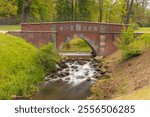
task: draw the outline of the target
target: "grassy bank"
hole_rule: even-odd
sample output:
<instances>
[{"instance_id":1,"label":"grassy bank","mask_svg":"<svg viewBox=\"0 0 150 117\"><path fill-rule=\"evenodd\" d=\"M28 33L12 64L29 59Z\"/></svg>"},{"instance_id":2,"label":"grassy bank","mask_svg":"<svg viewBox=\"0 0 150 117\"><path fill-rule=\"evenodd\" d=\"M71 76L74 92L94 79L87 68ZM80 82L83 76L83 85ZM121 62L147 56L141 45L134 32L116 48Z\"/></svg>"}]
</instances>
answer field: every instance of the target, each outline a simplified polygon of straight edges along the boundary
<instances>
[{"instance_id":1,"label":"grassy bank","mask_svg":"<svg viewBox=\"0 0 150 117\"><path fill-rule=\"evenodd\" d=\"M45 70L46 72L44 65L39 61L45 61L45 58L44 58L38 54L43 52L43 55L48 55L44 53L43 49L38 50L37 48L24 41L23 39L16 37L8 35L2 34L0 34L0 99L10 99L14 96L20 96L27 97L35 91L37 83L38 83L43 80L45 74ZM54 56L52 55L51 55L52 57ZM52 68L54 66L53 64Z\"/></svg>"},{"instance_id":2,"label":"grassy bank","mask_svg":"<svg viewBox=\"0 0 150 117\"><path fill-rule=\"evenodd\" d=\"M8 31L17 30L21 30L21 26L19 25L0 25L0 31Z\"/></svg>"},{"instance_id":3,"label":"grassy bank","mask_svg":"<svg viewBox=\"0 0 150 117\"><path fill-rule=\"evenodd\" d=\"M92 86L91 90L92 94L88 99L150 99L149 93L150 91L150 65L149 59L150 55L150 35L148 34L144 34L139 37L129 45L129 50L131 56L129 58L125 59L123 57L125 56L122 56L121 51L119 51L105 58L104 61L105 64L108 64L109 68L108 72L109 71L111 71L111 78L106 79L102 79L98 81ZM137 54L133 51L135 50L139 50L140 54L141 55L135 56L133 55Z\"/></svg>"},{"instance_id":4,"label":"grassy bank","mask_svg":"<svg viewBox=\"0 0 150 117\"><path fill-rule=\"evenodd\" d=\"M79 38L75 38L71 40L65 44L64 45L62 49L59 51L65 51L68 52L66 51L75 52L91 52L92 51L90 47L83 39Z\"/></svg>"}]
</instances>

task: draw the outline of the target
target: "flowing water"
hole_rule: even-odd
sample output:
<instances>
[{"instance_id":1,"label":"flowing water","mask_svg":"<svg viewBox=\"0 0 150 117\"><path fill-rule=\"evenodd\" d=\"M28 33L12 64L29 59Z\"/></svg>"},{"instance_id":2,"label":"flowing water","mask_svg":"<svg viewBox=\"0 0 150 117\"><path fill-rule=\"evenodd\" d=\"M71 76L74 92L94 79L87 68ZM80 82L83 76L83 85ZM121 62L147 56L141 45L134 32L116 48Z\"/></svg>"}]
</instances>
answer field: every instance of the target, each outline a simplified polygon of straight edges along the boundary
<instances>
[{"instance_id":1,"label":"flowing water","mask_svg":"<svg viewBox=\"0 0 150 117\"><path fill-rule=\"evenodd\" d=\"M60 100L79 99L85 99L90 93L89 89L90 89L91 84L93 84L96 80L96 78L94 78L95 74L99 73L98 72L95 68L95 66L96 62L92 59L88 60L88 59L86 60L68 60L64 61L57 66L58 71L55 73L46 77L45 79L46 79L45 83L43 83L40 87L38 91L32 98L33 99L43 99L50 100L57 99L55 100L62 99Z\"/></svg>"}]
</instances>

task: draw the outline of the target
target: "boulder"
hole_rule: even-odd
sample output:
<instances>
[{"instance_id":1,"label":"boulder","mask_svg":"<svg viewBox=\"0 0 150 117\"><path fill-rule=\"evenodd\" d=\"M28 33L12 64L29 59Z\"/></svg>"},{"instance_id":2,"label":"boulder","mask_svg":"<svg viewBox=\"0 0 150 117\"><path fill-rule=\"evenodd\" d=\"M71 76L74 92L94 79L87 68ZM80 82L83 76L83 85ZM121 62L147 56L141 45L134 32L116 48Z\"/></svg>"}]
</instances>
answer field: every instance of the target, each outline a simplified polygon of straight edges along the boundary
<instances>
[{"instance_id":1,"label":"boulder","mask_svg":"<svg viewBox=\"0 0 150 117\"><path fill-rule=\"evenodd\" d=\"M82 65L86 64L86 61L82 60L80 60L79 59L78 64Z\"/></svg>"},{"instance_id":2,"label":"boulder","mask_svg":"<svg viewBox=\"0 0 150 117\"><path fill-rule=\"evenodd\" d=\"M84 75L87 76L89 75L89 72L85 72Z\"/></svg>"},{"instance_id":3,"label":"boulder","mask_svg":"<svg viewBox=\"0 0 150 117\"><path fill-rule=\"evenodd\" d=\"M107 69L110 67L108 66L110 65L106 64L102 66Z\"/></svg>"},{"instance_id":4,"label":"boulder","mask_svg":"<svg viewBox=\"0 0 150 117\"><path fill-rule=\"evenodd\" d=\"M90 81L91 81L91 77L90 79L89 77L85 80Z\"/></svg>"},{"instance_id":5,"label":"boulder","mask_svg":"<svg viewBox=\"0 0 150 117\"><path fill-rule=\"evenodd\" d=\"M84 79L85 77L86 76L82 76L80 75L75 78L77 79Z\"/></svg>"},{"instance_id":6,"label":"boulder","mask_svg":"<svg viewBox=\"0 0 150 117\"><path fill-rule=\"evenodd\" d=\"M69 72L61 72L57 75L60 77L65 77L69 75Z\"/></svg>"},{"instance_id":7,"label":"boulder","mask_svg":"<svg viewBox=\"0 0 150 117\"><path fill-rule=\"evenodd\" d=\"M58 83L64 81L61 79L57 79L56 82Z\"/></svg>"},{"instance_id":8,"label":"boulder","mask_svg":"<svg viewBox=\"0 0 150 117\"><path fill-rule=\"evenodd\" d=\"M107 72L102 76L105 78L111 78L111 74Z\"/></svg>"},{"instance_id":9,"label":"boulder","mask_svg":"<svg viewBox=\"0 0 150 117\"><path fill-rule=\"evenodd\" d=\"M45 77L45 81L49 81L50 79L50 77Z\"/></svg>"},{"instance_id":10,"label":"boulder","mask_svg":"<svg viewBox=\"0 0 150 117\"><path fill-rule=\"evenodd\" d=\"M68 68L68 65L64 64L60 64L62 65L59 67L64 68Z\"/></svg>"},{"instance_id":11,"label":"boulder","mask_svg":"<svg viewBox=\"0 0 150 117\"><path fill-rule=\"evenodd\" d=\"M107 71L107 69L103 67L102 69L101 67L101 74L105 74Z\"/></svg>"},{"instance_id":12,"label":"boulder","mask_svg":"<svg viewBox=\"0 0 150 117\"><path fill-rule=\"evenodd\" d=\"M101 74L97 74L93 76L94 78L99 79L104 76Z\"/></svg>"},{"instance_id":13,"label":"boulder","mask_svg":"<svg viewBox=\"0 0 150 117\"><path fill-rule=\"evenodd\" d=\"M103 56L96 56L94 59L99 61L103 59Z\"/></svg>"},{"instance_id":14,"label":"boulder","mask_svg":"<svg viewBox=\"0 0 150 117\"><path fill-rule=\"evenodd\" d=\"M95 67L95 71L100 71L100 69L97 65L97 67Z\"/></svg>"},{"instance_id":15,"label":"boulder","mask_svg":"<svg viewBox=\"0 0 150 117\"><path fill-rule=\"evenodd\" d=\"M68 77L66 78L64 79L68 81L70 80L70 77Z\"/></svg>"}]
</instances>

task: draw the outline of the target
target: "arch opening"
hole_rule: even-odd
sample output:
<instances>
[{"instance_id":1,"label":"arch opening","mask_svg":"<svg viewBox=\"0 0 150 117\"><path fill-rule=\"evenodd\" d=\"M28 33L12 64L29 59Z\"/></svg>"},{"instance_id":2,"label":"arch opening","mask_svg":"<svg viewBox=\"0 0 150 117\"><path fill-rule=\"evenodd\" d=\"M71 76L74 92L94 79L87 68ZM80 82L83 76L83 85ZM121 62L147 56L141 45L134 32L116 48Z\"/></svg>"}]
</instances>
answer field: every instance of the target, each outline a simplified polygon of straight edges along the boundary
<instances>
[{"instance_id":1,"label":"arch opening","mask_svg":"<svg viewBox=\"0 0 150 117\"><path fill-rule=\"evenodd\" d=\"M89 53L93 56L96 56L96 52L94 48L86 39L76 36L77 37L69 38L63 43L59 49L60 52L68 52L77 53L75 52L84 53Z\"/></svg>"}]
</instances>

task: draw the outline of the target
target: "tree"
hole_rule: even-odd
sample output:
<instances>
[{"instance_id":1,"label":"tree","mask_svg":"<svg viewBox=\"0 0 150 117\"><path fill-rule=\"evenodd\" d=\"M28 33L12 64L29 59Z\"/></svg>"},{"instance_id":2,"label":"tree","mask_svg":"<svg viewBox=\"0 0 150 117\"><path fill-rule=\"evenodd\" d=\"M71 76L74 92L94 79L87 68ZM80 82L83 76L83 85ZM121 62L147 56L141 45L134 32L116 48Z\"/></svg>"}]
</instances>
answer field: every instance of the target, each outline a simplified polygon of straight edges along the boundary
<instances>
[{"instance_id":1,"label":"tree","mask_svg":"<svg viewBox=\"0 0 150 117\"><path fill-rule=\"evenodd\" d=\"M147 23L148 19L147 9L148 3L150 0L135 0L134 5L133 3L133 7L131 13L132 22L135 23L136 23L141 26L143 26Z\"/></svg>"},{"instance_id":2,"label":"tree","mask_svg":"<svg viewBox=\"0 0 150 117\"><path fill-rule=\"evenodd\" d=\"M30 10L31 0L24 0L23 4L22 13L22 17L21 20L22 18L21 22L23 23L26 23L28 21L29 15Z\"/></svg>"},{"instance_id":3,"label":"tree","mask_svg":"<svg viewBox=\"0 0 150 117\"><path fill-rule=\"evenodd\" d=\"M55 8L56 8L57 18L56 17L57 21L67 21L68 19L68 21L72 20L73 16L72 17L73 13L73 5L72 7L73 3L72 2L74 1L70 0L72 1L68 0L55 0L55 5L56 3Z\"/></svg>"},{"instance_id":4,"label":"tree","mask_svg":"<svg viewBox=\"0 0 150 117\"><path fill-rule=\"evenodd\" d=\"M0 17L8 17L15 16L17 13L17 6L15 0L0 0Z\"/></svg>"},{"instance_id":5,"label":"tree","mask_svg":"<svg viewBox=\"0 0 150 117\"><path fill-rule=\"evenodd\" d=\"M123 13L123 18L122 16L123 20L123 23L128 24L129 24L130 19L131 15L131 13L133 5L134 0L124 0L123 10L124 8L126 12Z\"/></svg>"},{"instance_id":6,"label":"tree","mask_svg":"<svg viewBox=\"0 0 150 117\"><path fill-rule=\"evenodd\" d=\"M98 1L99 5L99 22L102 22L103 13L104 1L105 0L100 0Z\"/></svg>"},{"instance_id":7,"label":"tree","mask_svg":"<svg viewBox=\"0 0 150 117\"><path fill-rule=\"evenodd\" d=\"M23 4L24 0L15 0L15 1L17 5L17 15L21 15L22 13Z\"/></svg>"},{"instance_id":8,"label":"tree","mask_svg":"<svg viewBox=\"0 0 150 117\"><path fill-rule=\"evenodd\" d=\"M55 16L56 14L54 6L54 0L35 0L31 3L30 10L30 21L35 22L42 22L40 21L45 22L52 21L54 20L56 16Z\"/></svg>"}]
</instances>

